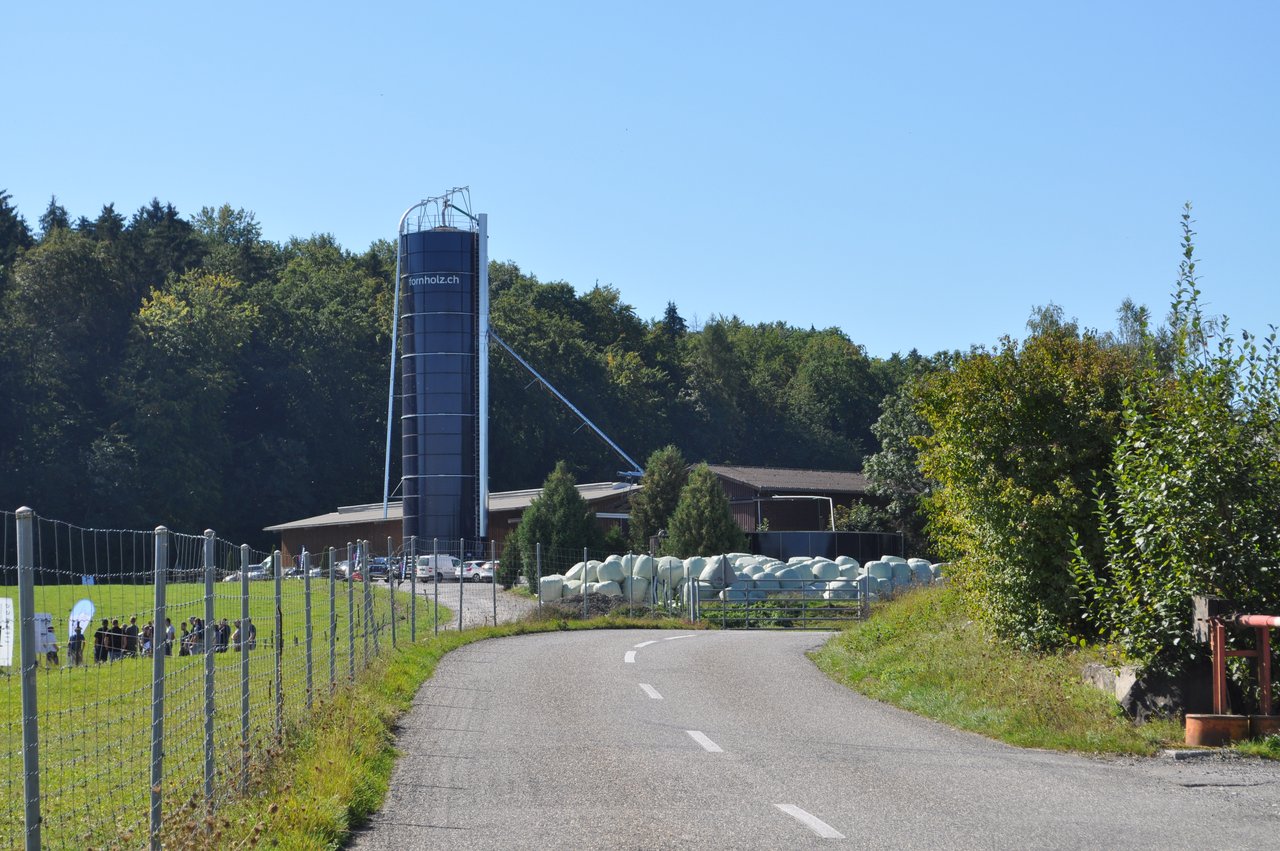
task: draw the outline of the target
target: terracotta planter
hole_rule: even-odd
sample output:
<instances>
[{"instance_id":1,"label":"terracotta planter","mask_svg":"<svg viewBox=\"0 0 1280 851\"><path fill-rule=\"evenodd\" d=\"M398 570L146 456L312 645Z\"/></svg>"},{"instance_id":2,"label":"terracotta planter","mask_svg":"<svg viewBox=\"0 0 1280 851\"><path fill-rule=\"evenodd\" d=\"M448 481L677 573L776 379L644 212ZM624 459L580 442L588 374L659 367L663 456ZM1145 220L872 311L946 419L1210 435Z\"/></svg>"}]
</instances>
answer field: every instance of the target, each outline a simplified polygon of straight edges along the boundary
<instances>
[{"instance_id":1,"label":"terracotta planter","mask_svg":"<svg viewBox=\"0 0 1280 851\"><path fill-rule=\"evenodd\" d=\"M1250 737L1250 720L1249 716L1201 714L1187 714L1185 724L1186 744L1194 746L1207 746L1214 747L1227 745Z\"/></svg>"},{"instance_id":2,"label":"terracotta planter","mask_svg":"<svg viewBox=\"0 0 1280 851\"><path fill-rule=\"evenodd\" d=\"M1280 734L1280 715L1254 715L1250 717L1250 736L1253 738L1259 738L1270 735Z\"/></svg>"}]
</instances>

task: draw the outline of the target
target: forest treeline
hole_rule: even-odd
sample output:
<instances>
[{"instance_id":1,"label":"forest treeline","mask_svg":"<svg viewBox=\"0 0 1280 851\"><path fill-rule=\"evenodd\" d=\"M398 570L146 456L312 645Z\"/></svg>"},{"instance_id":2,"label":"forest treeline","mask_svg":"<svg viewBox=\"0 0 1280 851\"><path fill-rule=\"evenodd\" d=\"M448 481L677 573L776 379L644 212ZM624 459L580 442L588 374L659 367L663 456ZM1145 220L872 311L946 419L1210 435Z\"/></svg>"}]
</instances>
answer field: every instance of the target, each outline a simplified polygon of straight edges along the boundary
<instances>
[{"instance_id":1,"label":"forest treeline","mask_svg":"<svg viewBox=\"0 0 1280 851\"><path fill-rule=\"evenodd\" d=\"M212 527L227 538L265 544L264 526L381 497L395 256L391 240L352 253L325 233L278 243L266 239L253 213L225 205L186 216L158 199L126 216L107 203L95 217L73 216L53 199L32 226L0 191L0 507L32 506L43 515L95 527L148 528L161 523L186 532ZM844 332L717 316L692 329L673 302L661 318L644 319L611 286L596 286L580 293L567 282L541 282L511 262L490 264L493 328L633 457L641 461L657 448L674 443L689 460L855 470L878 445L872 430L882 404L923 361L917 354L873 359ZM536 488L562 458L579 481L612 480L625 465L501 350L491 355L491 489Z\"/></svg>"}]
</instances>

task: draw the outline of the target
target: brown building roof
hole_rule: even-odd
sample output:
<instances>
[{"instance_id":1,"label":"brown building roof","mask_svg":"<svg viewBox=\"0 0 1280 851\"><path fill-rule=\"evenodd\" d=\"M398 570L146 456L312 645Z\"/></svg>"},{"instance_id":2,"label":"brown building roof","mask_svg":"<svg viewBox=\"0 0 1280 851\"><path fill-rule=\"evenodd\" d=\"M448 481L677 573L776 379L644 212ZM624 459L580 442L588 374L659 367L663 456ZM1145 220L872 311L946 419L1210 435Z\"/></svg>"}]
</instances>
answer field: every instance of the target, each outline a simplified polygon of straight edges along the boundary
<instances>
[{"instance_id":1,"label":"brown building roof","mask_svg":"<svg viewBox=\"0 0 1280 851\"><path fill-rule=\"evenodd\" d=\"M860 472L834 471L728 465L708 465L712 472L723 479L741 484L760 492L777 493L816 493L831 494L838 493L859 494L867 492L868 483L865 475Z\"/></svg>"},{"instance_id":2,"label":"brown building roof","mask_svg":"<svg viewBox=\"0 0 1280 851\"><path fill-rule=\"evenodd\" d=\"M388 503L385 519L382 502L378 503L340 507L333 512L266 527L264 531L277 532L326 526L349 525L403 519L402 502L398 500ZM491 493L489 497L489 510L491 514L524 510L541 492L541 488ZM576 485L578 490L586 502L591 503L637 490L639 486L625 483L602 482Z\"/></svg>"}]
</instances>

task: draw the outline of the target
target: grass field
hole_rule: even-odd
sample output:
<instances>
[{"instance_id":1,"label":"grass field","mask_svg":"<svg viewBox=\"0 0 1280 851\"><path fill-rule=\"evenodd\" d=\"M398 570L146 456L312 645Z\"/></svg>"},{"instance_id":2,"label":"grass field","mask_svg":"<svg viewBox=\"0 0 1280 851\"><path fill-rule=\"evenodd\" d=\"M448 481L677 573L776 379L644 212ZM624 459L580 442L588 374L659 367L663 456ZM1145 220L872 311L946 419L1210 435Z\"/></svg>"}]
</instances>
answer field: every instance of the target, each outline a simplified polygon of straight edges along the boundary
<instances>
[{"instance_id":1,"label":"grass field","mask_svg":"<svg viewBox=\"0 0 1280 851\"><path fill-rule=\"evenodd\" d=\"M35 610L53 613L63 665L51 668L42 660L36 674L43 843L48 847L137 847L147 834L150 803L153 658L131 658L93 665L91 632L84 667L70 667L65 645L66 615L77 600L87 597L97 606L95 621L138 614L139 626L152 618L155 590L147 585L37 586ZM238 652L214 653L214 703L215 801L225 801L238 793L246 758L251 776L277 756L277 705L284 729L296 729L308 723L306 676L307 639L305 589L301 579L282 582L280 639L281 689L275 686L276 639L274 582L250 583L249 615L257 627L257 647L248 653L248 748L242 738L242 658ZM384 584L371 585L367 602L362 584L335 583L335 629L331 628L328 580L313 580L311 597L312 703L319 704L329 697L331 661L336 685L343 686L392 642L391 592ZM176 649L165 661L163 792L166 816L194 795L203 799L205 720L205 655L179 656ZM0 845L20 848L23 828L23 764L20 678L16 664L0 682L0 758L3 762ZM198 584L171 584L167 590L167 615L175 624L205 613L204 587ZM214 620L239 620L242 604L238 582L215 585ZM409 594L395 593L397 638L409 642ZM417 620L419 638L433 630L432 606L419 598ZM18 597L16 588L0 588L0 597ZM448 622L450 615L441 608L440 621Z\"/></svg>"}]
</instances>

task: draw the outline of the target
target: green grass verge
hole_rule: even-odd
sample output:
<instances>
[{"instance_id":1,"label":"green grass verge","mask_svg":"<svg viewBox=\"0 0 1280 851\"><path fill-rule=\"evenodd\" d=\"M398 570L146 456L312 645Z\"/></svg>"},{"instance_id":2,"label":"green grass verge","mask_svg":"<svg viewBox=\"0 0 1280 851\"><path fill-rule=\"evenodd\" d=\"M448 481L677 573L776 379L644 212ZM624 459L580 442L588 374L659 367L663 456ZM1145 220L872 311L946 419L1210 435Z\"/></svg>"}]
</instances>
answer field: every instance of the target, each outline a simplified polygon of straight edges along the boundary
<instances>
[{"instance_id":1,"label":"green grass verge","mask_svg":"<svg viewBox=\"0 0 1280 851\"><path fill-rule=\"evenodd\" d=\"M36 610L54 613L63 665L49 668L42 660L36 672L43 841L50 847L136 847L147 832L150 793L153 659L133 657L95 666L90 645L84 667L70 667L65 645L66 614L77 598L92 598L101 617L147 620L153 616L154 589L141 585L49 585L36 587ZM162 785L166 816L194 795L203 800L205 657L176 655L165 658L165 759ZM253 582L250 588L249 611L258 628L258 645L249 655L249 769L257 776L276 760L280 750L275 738L275 602L272 582ZM0 847L20 847L23 828L21 679L16 666L0 675L0 787ZM236 797L241 763L241 654L215 652L214 735L217 801ZM282 716L285 729L306 731L310 721L306 706L306 633L304 582L291 579L282 584ZM339 685L364 667L367 634L363 587L342 583L335 588L336 641L332 659ZM312 586L313 704L323 706L328 693L330 616L328 581ZM203 585L173 583L167 587L168 614L175 623L204 613ZM215 587L214 618L234 620L241 615L240 585L220 582ZM390 643L390 592L384 584L369 588L373 619L383 626L377 639L384 648ZM409 595L401 590L396 596L397 628L401 642L408 639ZM418 636L432 633L430 601L419 600L416 608ZM0 596L16 596L16 589L0 588ZM440 619L448 623L452 615L441 606Z\"/></svg>"},{"instance_id":2,"label":"green grass verge","mask_svg":"<svg viewBox=\"0 0 1280 851\"><path fill-rule=\"evenodd\" d=\"M1049 654L1027 654L994 642L966 616L957 592L947 586L920 590L878 607L872 617L840 634L812 656L818 667L834 679L869 696L947 724L1019 746L1084 752L1149 755L1183 741L1183 728L1178 720L1158 720L1138 725L1127 719L1114 699L1082 681L1081 668L1088 660L1080 650Z\"/></svg>"},{"instance_id":3,"label":"green grass verge","mask_svg":"<svg viewBox=\"0 0 1280 851\"><path fill-rule=\"evenodd\" d=\"M383 805L396 756L394 730L397 719L408 710L415 694L445 654L468 643L497 637L562 630L636 628L690 628L690 624L667 618L635 618L613 615L586 621L551 619L448 632L385 653L348 689L344 689L321 706L306 726L292 730L287 747L255 782L251 794L225 804L212 822L203 822L197 813L176 821L166 833L166 848L209 849L264 847L287 849L331 849L340 847L349 837L352 829L364 822Z\"/></svg>"}]
</instances>

